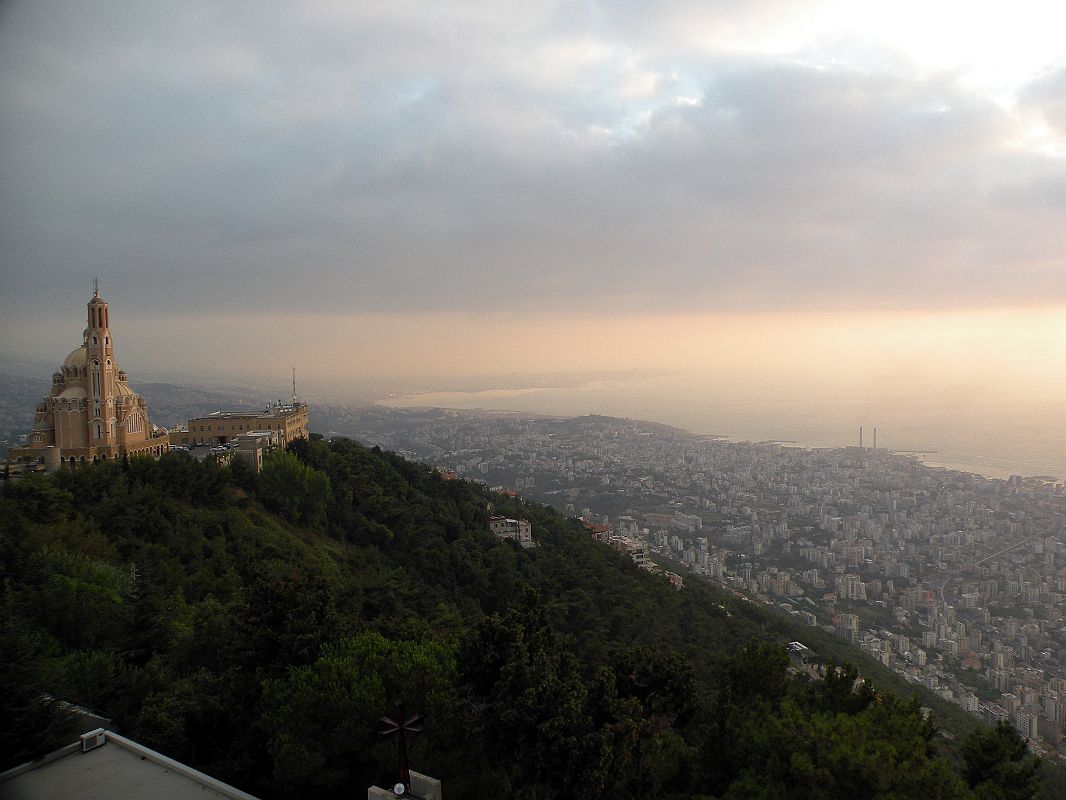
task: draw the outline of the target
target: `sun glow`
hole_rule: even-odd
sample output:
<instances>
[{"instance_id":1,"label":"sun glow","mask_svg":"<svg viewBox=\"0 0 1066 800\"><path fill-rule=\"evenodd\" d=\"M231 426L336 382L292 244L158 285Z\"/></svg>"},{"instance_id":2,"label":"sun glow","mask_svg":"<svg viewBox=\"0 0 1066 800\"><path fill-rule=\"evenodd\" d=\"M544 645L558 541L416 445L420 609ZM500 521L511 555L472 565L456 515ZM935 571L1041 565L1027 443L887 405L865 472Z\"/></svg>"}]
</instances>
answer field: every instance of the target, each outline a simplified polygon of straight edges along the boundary
<instances>
[{"instance_id":1,"label":"sun glow","mask_svg":"<svg viewBox=\"0 0 1066 800\"><path fill-rule=\"evenodd\" d=\"M238 361L251 373L255 364L265 376L296 362L307 380L334 382L340 373L356 382L362 376L400 377L607 370L660 369L727 373L751 381L811 381L850 379L912 384L925 380L1022 381L1034 392L1066 392L1066 378L1057 366L1066 360L1066 308L997 311L877 313L799 313L588 315L583 317L525 314L499 318L468 314L423 314L291 315L281 332L273 315L242 315L240 323L245 335L238 342L216 335L221 326L233 325L233 316L174 320L188 335L173 337L167 318L127 319L124 326L123 359L139 371L161 361L182 372L205 367L204 352L220 365Z\"/></svg>"}]
</instances>

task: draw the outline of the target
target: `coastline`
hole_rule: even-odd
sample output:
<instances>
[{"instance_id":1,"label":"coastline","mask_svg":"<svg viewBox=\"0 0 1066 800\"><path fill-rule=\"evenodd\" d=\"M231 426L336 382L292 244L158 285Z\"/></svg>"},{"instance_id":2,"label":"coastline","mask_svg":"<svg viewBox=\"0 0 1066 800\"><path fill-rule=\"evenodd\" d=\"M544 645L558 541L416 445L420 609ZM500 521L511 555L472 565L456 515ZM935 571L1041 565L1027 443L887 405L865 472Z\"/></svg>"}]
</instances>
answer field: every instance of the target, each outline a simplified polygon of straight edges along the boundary
<instances>
[{"instance_id":1,"label":"coastline","mask_svg":"<svg viewBox=\"0 0 1066 800\"><path fill-rule=\"evenodd\" d=\"M787 403L789 413L783 413L780 396L770 403L737 396L734 402L686 391L668 392L655 380L628 382L625 387L597 380L564 388L547 385L483 389L474 391L429 391L378 398L375 403L390 408L448 408L472 411L522 413L552 417L600 414L672 426L697 436L736 442L774 443L784 447L828 450L856 445L848 439L867 415L884 419L885 414L871 410L860 412L830 393L826 399L827 409L814 402ZM1045 441L1028 440L1004 424L995 429L987 426L1000 420L982 419L980 428L965 419L956 426L944 425L950 415L941 408L904 410L898 419L881 425L884 444L879 450L910 456L931 469L946 469L1004 481L1014 475L1049 482L1062 482L1066 467L1053 440L1060 438L1059 433ZM887 446L889 434L899 447ZM1013 416L1002 420L1007 424L1017 417Z\"/></svg>"}]
</instances>

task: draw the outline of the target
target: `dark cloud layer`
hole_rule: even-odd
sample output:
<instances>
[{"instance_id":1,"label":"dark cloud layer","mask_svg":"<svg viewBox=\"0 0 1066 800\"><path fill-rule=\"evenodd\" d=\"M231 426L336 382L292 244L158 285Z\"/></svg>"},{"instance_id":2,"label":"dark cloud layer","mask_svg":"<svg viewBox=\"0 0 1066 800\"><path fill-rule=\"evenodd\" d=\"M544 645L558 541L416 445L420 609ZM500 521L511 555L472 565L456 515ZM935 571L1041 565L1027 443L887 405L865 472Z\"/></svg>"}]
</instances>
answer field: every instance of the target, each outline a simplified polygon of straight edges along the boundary
<instances>
[{"instance_id":1,"label":"dark cloud layer","mask_svg":"<svg viewBox=\"0 0 1066 800\"><path fill-rule=\"evenodd\" d=\"M538 309L678 309L985 305L1065 301L1066 162L1060 157L1016 147L1018 117L967 88L952 75L884 68L894 58L871 53L868 65L695 49L676 37L687 15L711 15L743 31L784 6L752 3L747 18L717 7L563 4L544 11L519 4L468 9L396 3L379 12L356 2L263 9L259 4L10 5L0 15L0 229L6 302L33 308L61 287L84 286L94 271L140 302L186 300L201 309L472 310L494 303ZM1021 99L1066 136L1062 71L1031 84Z\"/></svg>"}]
</instances>

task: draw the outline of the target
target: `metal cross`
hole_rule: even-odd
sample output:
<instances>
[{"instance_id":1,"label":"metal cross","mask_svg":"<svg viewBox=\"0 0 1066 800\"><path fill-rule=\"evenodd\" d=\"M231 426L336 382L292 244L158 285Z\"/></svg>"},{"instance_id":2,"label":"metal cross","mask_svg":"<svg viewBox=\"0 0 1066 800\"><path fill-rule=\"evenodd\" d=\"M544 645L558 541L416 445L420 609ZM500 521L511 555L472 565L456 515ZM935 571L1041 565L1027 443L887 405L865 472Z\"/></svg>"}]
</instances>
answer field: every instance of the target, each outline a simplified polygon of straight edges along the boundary
<instances>
[{"instance_id":1,"label":"metal cross","mask_svg":"<svg viewBox=\"0 0 1066 800\"><path fill-rule=\"evenodd\" d=\"M421 714L416 714L409 718L405 718L404 703L398 700L395 704L394 718L386 717L380 718L384 727L380 732L383 738L397 733L398 749L399 781L394 791L402 786L402 792L394 792L399 795L406 795L410 789L411 783L407 757L407 733L412 735L422 732L423 728L421 724L423 718Z\"/></svg>"}]
</instances>

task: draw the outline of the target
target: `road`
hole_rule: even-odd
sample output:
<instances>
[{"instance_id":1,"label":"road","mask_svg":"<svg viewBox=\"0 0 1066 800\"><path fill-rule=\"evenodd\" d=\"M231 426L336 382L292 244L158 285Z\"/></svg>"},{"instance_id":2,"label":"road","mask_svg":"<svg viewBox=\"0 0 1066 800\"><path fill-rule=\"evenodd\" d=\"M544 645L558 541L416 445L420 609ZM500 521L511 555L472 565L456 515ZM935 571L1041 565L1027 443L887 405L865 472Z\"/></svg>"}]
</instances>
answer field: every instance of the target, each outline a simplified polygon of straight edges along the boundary
<instances>
[{"instance_id":1,"label":"road","mask_svg":"<svg viewBox=\"0 0 1066 800\"><path fill-rule=\"evenodd\" d=\"M1023 540L996 552L979 560L963 565L949 575L940 586L940 593L941 601L945 602L945 594L947 585L953 580L957 578L963 571L971 567L976 566L987 561L1025 544L1031 543L1033 538Z\"/></svg>"}]
</instances>

